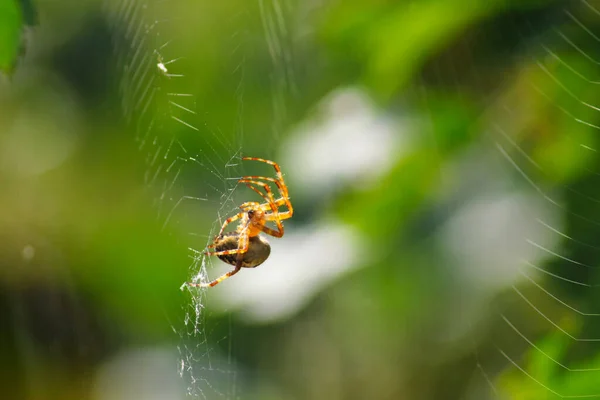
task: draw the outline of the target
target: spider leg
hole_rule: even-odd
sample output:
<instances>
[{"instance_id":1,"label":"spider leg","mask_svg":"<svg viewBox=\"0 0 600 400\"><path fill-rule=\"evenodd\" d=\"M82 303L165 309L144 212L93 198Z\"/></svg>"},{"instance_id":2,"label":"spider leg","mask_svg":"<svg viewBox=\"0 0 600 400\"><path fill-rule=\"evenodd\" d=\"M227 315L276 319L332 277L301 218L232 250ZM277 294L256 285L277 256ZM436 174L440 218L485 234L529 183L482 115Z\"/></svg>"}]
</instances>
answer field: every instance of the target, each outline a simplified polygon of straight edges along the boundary
<instances>
[{"instance_id":1,"label":"spider leg","mask_svg":"<svg viewBox=\"0 0 600 400\"><path fill-rule=\"evenodd\" d=\"M270 187L266 183L258 181L248 180L243 178L238 181L244 183L251 189L261 196L267 202L271 209L274 213L278 212L278 208L276 204ZM266 195L254 186L255 185L262 186L266 193Z\"/></svg>"},{"instance_id":2,"label":"spider leg","mask_svg":"<svg viewBox=\"0 0 600 400\"><path fill-rule=\"evenodd\" d=\"M261 196L267 203L261 204L254 202L247 202L243 204L239 207L246 210L250 209L246 206L252 205L266 212L269 207L274 213L279 212L277 208L285 204L285 200L282 198L275 200L272 195L273 193L268 185L262 182L249 180L242 178L237 182L241 182ZM265 191L270 194L268 196L266 195L254 186L251 184L255 184L265 188Z\"/></svg>"},{"instance_id":3,"label":"spider leg","mask_svg":"<svg viewBox=\"0 0 600 400\"><path fill-rule=\"evenodd\" d=\"M216 285L226 279L234 275L241 270L241 260L239 260L236 264L234 269L224 274L218 278L208 283L189 283L187 284L191 287L198 287L203 288L212 287Z\"/></svg>"},{"instance_id":4,"label":"spider leg","mask_svg":"<svg viewBox=\"0 0 600 400\"><path fill-rule=\"evenodd\" d=\"M224 251L208 252L209 251L202 253L208 256L214 256L236 254L241 254L245 253L248 249L236 248L238 249L222 250Z\"/></svg>"},{"instance_id":5,"label":"spider leg","mask_svg":"<svg viewBox=\"0 0 600 400\"><path fill-rule=\"evenodd\" d=\"M237 252L238 255L234 269L224 274L212 281L207 283L188 283L189 286L194 287L198 287L203 288L212 287L234 275L240 271L244 257L244 255L247 251L249 246L249 240L248 236L247 231L240 235L239 243L239 248L234 250L229 250L225 252L217 252L209 254L211 255L217 255L220 253L224 255L227 254L234 254Z\"/></svg>"},{"instance_id":6,"label":"spider leg","mask_svg":"<svg viewBox=\"0 0 600 400\"><path fill-rule=\"evenodd\" d=\"M278 164L272 161L260 158L254 157L242 157L242 160L251 160L263 162L273 166L276 172L277 176L282 183L284 182L282 173L280 168Z\"/></svg>"},{"instance_id":7,"label":"spider leg","mask_svg":"<svg viewBox=\"0 0 600 400\"><path fill-rule=\"evenodd\" d=\"M293 209L290 201L289 200L289 194L280 168L278 164L272 161L260 158L252 157L243 157L242 160L251 160L263 162L268 164L274 167L278 179L274 180L273 178L257 177L252 176L247 178L253 179L258 178L267 180L272 181L277 185L283 199L290 212L293 214Z\"/></svg>"},{"instance_id":8,"label":"spider leg","mask_svg":"<svg viewBox=\"0 0 600 400\"><path fill-rule=\"evenodd\" d=\"M243 213L239 213L225 220L221 228L219 234L215 237L217 238L222 235L227 225L232 222L237 220L245 214Z\"/></svg>"},{"instance_id":9,"label":"spider leg","mask_svg":"<svg viewBox=\"0 0 600 400\"><path fill-rule=\"evenodd\" d=\"M278 229L276 230L270 228L265 226L264 225L260 227L260 230L265 233L275 237L280 238L284 235L284 230L283 225L279 224L278 225Z\"/></svg>"},{"instance_id":10,"label":"spider leg","mask_svg":"<svg viewBox=\"0 0 600 400\"><path fill-rule=\"evenodd\" d=\"M277 212L277 207L271 194L270 198L254 186L250 184L250 182L266 186L265 191L271 192L270 187L262 182L248 181L243 178L237 182L241 182L261 196L268 204L259 204L255 202L249 202L242 204L241 208L242 207L248 204L252 204L256 206L261 209L269 206L273 212Z\"/></svg>"},{"instance_id":11,"label":"spider leg","mask_svg":"<svg viewBox=\"0 0 600 400\"><path fill-rule=\"evenodd\" d=\"M270 207L273 212L272 214L266 214L267 220L274 221L279 224L280 220L291 218L293 215L293 209L283 212L279 212L278 207L285 205L287 200L282 198L275 200L273 199L272 192L269 186L263 182L252 180L246 180L244 176L239 182L245 183L248 187L252 189L267 201L267 204L259 204L255 202L248 202L241 205L243 209L248 205L253 205L258 206L262 211L267 211L267 207ZM263 187L268 194L269 198L263 193L249 183L251 183ZM278 226L280 232L284 230ZM272 178L258 177L259 178L271 179Z\"/></svg>"},{"instance_id":12,"label":"spider leg","mask_svg":"<svg viewBox=\"0 0 600 400\"><path fill-rule=\"evenodd\" d=\"M239 207L241 209L247 212L248 211L252 209L260 209L264 208L265 204L261 204L257 202L253 201L249 201L251 202L246 202L241 204Z\"/></svg>"},{"instance_id":13,"label":"spider leg","mask_svg":"<svg viewBox=\"0 0 600 400\"><path fill-rule=\"evenodd\" d=\"M260 195L267 200L272 210L272 214L266 214L267 220L274 221L277 226L277 231L271 229L263 226L265 229L260 228L264 232L276 237L282 237L284 230L283 226L281 222L280 214L274 200L272 192L270 188L266 183L258 181L251 180L247 180L243 178L239 181L247 184L247 186L251 188ZM266 196L261 192L257 189L251 185L257 185L263 188L266 192ZM288 211L282 214L290 213Z\"/></svg>"},{"instance_id":14,"label":"spider leg","mask_svg":"<svg viewBox=\"0 0 600 400\"><path fill-rule=\"evenodd\" d=\"M293 213L293 208L289 199L289 195L286 188L285 184L278 180L270 177L258 176L243 176L238 182L249 181L265 180L274 183L278 187L281 197L275 201L279 205L286 205Z\"/></svg>"},{"instance_id":15,"label":"spider leg","mask_svg":"<svg viewBox=\"0 0 600 400\"><path fill-rule=\"evenodd\" d=\"M218 256L223 255L238 254L242 254L247 252L249 244L248 235L248 224L239 232L238 243L238 247L234 249L224 250L220 251L212 252L207 251L202 254L209 256L214 256L214 255ZM242 257L243 259L243 254Z\"/></svg>"},{"instance_id":16,"label":"spider leg","mask_svg":"<svg viewBox=\"0 0 600 400\"><path fill-rule=\"evenodd\" d=\"M241 218L242 217L243 218L246 213L245 212L241 212L227 219L223 224L218 235L215 236L212 243L207 246L208 249L214 248L216 245L218 240L222 235L224 231L228 224ZM203 254L212 255L214 254L207 252L206 252Z\"/></svg>"},{"instance_id":17,"label":"spider leg","mask_svg":"<svg viewBox=\"0 0 600 400\"><path fill-rule=\"evenodd\" d=\"M252 201L250 202L246 202L240 205L240 208L246 212L253 209L258 209L264 211L268 211L273 209L271 205L272 204L266 203L261 204L257 202ZM275 210L277 210L277 204L273 203L275 207ZM270 215L272 214L268 214L266 215ZM283 202L282 204L279 205L283 205Z\"/></svg>"},{"instance_id":18,"label":"spider leg","mask_svg":"<svg viewBox=\"0 0 600 400\"><path fill-rule=\"evenodd\" d=\"M276 214L266 214L265 216L268 221L273 221L277 219L282 220L288 219L292 217L293 215L294 214L290 211L287 211L283 212L279 212L275 215Z\"/></svg>"},{"instance_id":19,"label":"spider leg","mask_svg":"<svg viewBox=\"0 0 600 400\"><path fill-rule=\"evenodd\" d=\"M257 202L247 202L240 205L240 208L244 210L244 211L248 211L251 209L259 209L263 211L267 211L272 210L272 209L271 205L267 202L268 203L263 203L261 204ZM279 206L284 205L284 203L277 204L276 201L274 204L277 210L278 205Z\"/></svg>"},{"instance_id":20,"label":"spider leg","mask_svg":"<svg viewBox=\"0 0 600 400\"><path fill-rule=\"evenodd\" d=\"M261 231L272 236L280 238L284 235L284 227L280 220L291 218L292 215L288 212L273 214L266 214L265 217L267 221L275 221L277 225L277 230L272 229L264 225L260 227Z\"/></svg>"}]
</instances>

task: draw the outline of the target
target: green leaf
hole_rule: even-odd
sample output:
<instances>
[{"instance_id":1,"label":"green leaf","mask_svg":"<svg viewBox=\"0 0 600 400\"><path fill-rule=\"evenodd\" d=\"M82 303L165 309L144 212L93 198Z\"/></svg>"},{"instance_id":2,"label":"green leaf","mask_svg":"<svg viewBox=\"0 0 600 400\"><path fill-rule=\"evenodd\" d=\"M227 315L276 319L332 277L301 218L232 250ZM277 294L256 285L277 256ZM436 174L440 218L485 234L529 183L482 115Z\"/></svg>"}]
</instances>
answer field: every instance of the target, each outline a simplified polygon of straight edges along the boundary
<instances>
[{"instance_id":1,"label":"green leaf","mask_svg":"<svg viewBox=\"0 0 600 400\"><path fill-rule=\"evenodd\" d=\"M19 6L15 0L0 0L0 71L7 73L11 73L15 65L19 53L23 20L21 10Z\"/></svg>"}]
</instances>

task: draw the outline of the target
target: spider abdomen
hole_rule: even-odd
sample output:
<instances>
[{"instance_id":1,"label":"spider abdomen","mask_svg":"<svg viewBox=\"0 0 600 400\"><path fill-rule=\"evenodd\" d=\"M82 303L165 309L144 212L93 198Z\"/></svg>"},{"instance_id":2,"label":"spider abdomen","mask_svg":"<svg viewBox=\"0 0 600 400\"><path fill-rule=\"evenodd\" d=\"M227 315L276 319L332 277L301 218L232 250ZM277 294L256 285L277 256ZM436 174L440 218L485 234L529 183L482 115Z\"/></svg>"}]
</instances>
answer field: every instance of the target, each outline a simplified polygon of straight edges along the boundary
<instances>
[{"instance_id":1,"label":"spider abdomen","mask_svg":"<svg viewBox=\"0 0 600 400\"><path fill-rule=\"evenodd\" d=\"M247 252L243 253L243 258L241 267L248 268L254 268L260 265L269 257L271 249L268 241L260 235L249 237L249 246ZM215 251L233 250L238 248L239 244L239 234L236 232L225 233L215 244ZM217 257L228 264L235 265L237 264L238 254L228 254L226 255L218 255Z\"/></svg>"}]
</instances>

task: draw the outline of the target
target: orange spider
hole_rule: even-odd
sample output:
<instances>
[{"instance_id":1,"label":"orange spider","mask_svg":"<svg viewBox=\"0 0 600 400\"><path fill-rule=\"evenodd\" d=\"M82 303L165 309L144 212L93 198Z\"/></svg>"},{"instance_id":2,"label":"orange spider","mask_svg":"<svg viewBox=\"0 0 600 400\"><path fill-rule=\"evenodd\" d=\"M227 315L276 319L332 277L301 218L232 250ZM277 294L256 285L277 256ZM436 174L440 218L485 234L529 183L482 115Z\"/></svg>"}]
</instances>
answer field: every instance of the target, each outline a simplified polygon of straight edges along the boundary
<instances>
[{"instance_id":1,"label":"orange spider","mask_svg":"<svg viewBox=\"0 0 600 400\"><path fill-rule=\"evenodd\" d=\"M224 280L236 274L242 267L249 268L257 267L265 261L270 254L270 246L267 240L261 236L260 232L279 238L285 234L282 220L291 218L293 214L293 209L282 173L278 164L274 162L260 158L248 157L243 157L242 160L253 160L263 162L273 166L276 172L277 178L258 176L244 176L238 182L243 183L262 197L266 202L261 204L257 202L246 202L241 205L242 212L225 220L219 233L208 247L216 250L203 253L209 256L215 255L223 261L234 266L233 270L208 283L189 283L188 285L194 287L212 287ZM259 180L275 183L281 197L276 200L268 184ZM225 228L232 222L241 219L237 227L236 231L224 233ZM265 225L267 221L274 221L278 229L269 228ZM280 212L279 207L286 205L288 211ZM264 189L264 193L259 189Z\"/></svg>"}]
</instances>

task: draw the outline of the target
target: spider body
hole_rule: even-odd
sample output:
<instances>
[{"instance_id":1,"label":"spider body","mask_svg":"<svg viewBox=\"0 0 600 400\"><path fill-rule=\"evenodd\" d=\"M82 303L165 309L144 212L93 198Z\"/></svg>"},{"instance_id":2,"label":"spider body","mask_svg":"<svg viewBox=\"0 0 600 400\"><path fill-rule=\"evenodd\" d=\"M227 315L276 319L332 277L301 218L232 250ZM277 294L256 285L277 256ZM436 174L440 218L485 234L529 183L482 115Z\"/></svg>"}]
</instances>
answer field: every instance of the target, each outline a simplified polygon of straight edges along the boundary
<instances>
[{"instance_id":1,"label":"spider body","mask_svg":"<svg viewBox=\"0 0 600 400\"><path fill-rule=\"evenodd\" d=\"M269 257L271 250L269 242L261 235L257 235L249 238L249 244L248 249L244 254L241 265L242 268L254 268L260 265ZM216 239L214 249L218 252L225 250L231 250L239 248L239 234L236 232L230 232L225 234L221 237ZM228 254L224 255L217 255L218 258L227 263L235 266L238 261L237 258L237 254Z\"/></svg>"},{"instance_id":2,"label":"spider body","mask_svg":"<svg viewBox=\"0 0 600 400\"><path fill-rule=\"evenodd\" d=\"M251 160L263 162L273 166L276 173L276 178L257 176L243 176L238 182L243 183L263 198L265 203L251 202L244 203L240 206L241 212L227 219L222 226L220 232L207 248L215 250L205 252L206 255L214 255L223 261L234 266L233 270L208 283L188 283L194 287L212 287L237 273L242 267L253 268L263 263L270 254L270 246L267 240L259 234L262 232L278 238L284 235L282 220L291 218L293 214L293 209L280 167L275 162L259 158L249 157L243 157L242 160ZM226 227L232 222L240 220L236 231L224 233ZM270 187L265 181L275 184L280 196L276 200ZM265 225L270 221L275 222L276 230ZM281 211L278 209L284 205L288 210Z\"/></svg>"}]
</instances>

